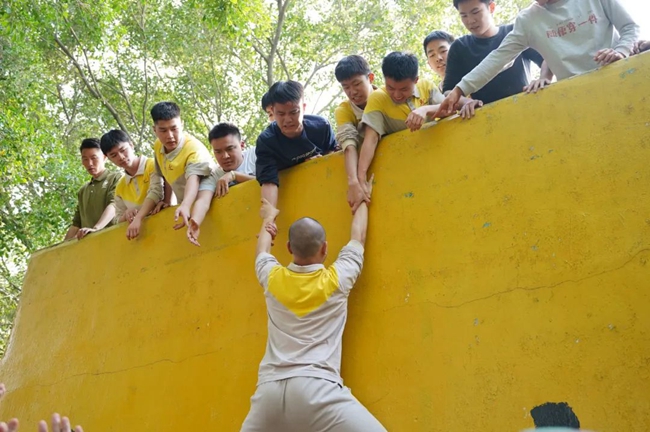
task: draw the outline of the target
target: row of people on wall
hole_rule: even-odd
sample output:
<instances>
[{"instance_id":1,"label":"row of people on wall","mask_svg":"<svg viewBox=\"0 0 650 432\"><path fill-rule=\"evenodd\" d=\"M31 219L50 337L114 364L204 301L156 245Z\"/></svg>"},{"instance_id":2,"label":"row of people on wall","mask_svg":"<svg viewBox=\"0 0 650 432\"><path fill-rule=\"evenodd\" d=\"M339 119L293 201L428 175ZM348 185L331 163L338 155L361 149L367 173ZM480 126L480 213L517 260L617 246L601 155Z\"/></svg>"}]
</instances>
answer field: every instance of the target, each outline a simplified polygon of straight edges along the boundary
<instances>
[{"instance_id":1,"label":"row of people on wall","mask_svg":"<svg viewBox=\"0 0 650 432\"><path fill-rule=\"evenodd\" d=\"M92 178L78 193L78 207L65 239L82 238L89 233L120 222L127 222L127 239L139 236L144 218L170 205L174 194L179 204L174 214L174 229L187 228L187 237L197 245L201 225L214 197L222 197L235 185L255 178L260 183L263 197L276 206L279 183L278 171L331 152L343 150L349 187L347 198L353 212L370 198L363 186L377 146L383 137L407 129L415 131L434 118L443 118L458 112L462 118L471 118L479 107L524 91L535 92L548 86L555 79L560 80L587 72L649 48L650 43L638 40L639 27L617 0L540 0L520 13L513 24L496 26L493 15L497 4L491 0L453 0L462 21L470 33L457 39L442 30L426 35L423 45L428 64L441 84L420 77L417 56L404 52L391 52L382 61L383 88L374 87L375 76L364 57L352 54L340 60L333 71L347 97L335 110L336 133L324 117L305 114L303 87L297 81L276 82L262 98L262 107L269 115L270 125L258 136L255 148L245 148L239 129L231 123L219 123L209 132L208 139L217 164L201 142L183 130L180 107L172 102L160 102L151 109L155 141L153 158L136 155L128 134L114 129L98 139L85 139L80 146L82 163ZM106 157L123 170L123 174L105 170ZM539 79L530 78L533 63L542 68Z\"/></svg>"}]
</instances>

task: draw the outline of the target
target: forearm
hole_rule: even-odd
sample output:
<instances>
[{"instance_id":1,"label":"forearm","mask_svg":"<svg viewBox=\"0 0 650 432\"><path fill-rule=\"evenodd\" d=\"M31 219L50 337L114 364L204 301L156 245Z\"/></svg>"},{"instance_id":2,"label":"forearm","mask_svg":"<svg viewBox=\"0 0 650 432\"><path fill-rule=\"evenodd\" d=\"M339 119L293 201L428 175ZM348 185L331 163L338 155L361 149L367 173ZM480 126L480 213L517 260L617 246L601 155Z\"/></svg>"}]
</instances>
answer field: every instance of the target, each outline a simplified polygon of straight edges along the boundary
<instances>
[{"instance_id":1,"label":"forearm","mask_svg":"<svg viewBox=\"0 0 650 432\"><path fill-rule=\"evenodd\" d=\"M212 198L214 194L214 192L210 190L203 190L200 191L192 209L191 218L196 224L200 226L204 219L210 207Z\"/></svg>"},{"instance_id":2,"label":"forearm","mask_svg":"<svg viewBox=\"0 0 650 432\"><path fill-rule=\"evenodd\" d=\"M155 208L157 203L154 200L147 198L142 205L135 217L141 220L143 219L150 214L153 209Z\"/></svg>"},{"instance_id":3,"label":"forearm","mask_svg":"<svg viewBox=\"0 0 650 432\"><path fill-rule=\"evenodd\" d=\"M110 203L105 209L97 223L92 227L97 230L103 229L107 225L114 219L115 215L115 207L113 203Z\"/></svg>"},{"instance_id":4,"label":"forearm","mask_svg":"<svg viewBox=\"0 0 650 432\"><path fill-rule=\"evenodd\" d=\"M234 171L231 172L234 172L235 179L237 182L238 183L242 183L250 180L254 180L255 178L255 176L253 176L238 172Z\"/></svg>"},{"instance_id":5,"label":"forearm","mask_svg":"<svg viewBox=\"0 0 650 432\"><path fill-rule=\"evenodd\" d=\"M256 251L256 256L262 253L270 253L272 245L273 240L271 235L266 229L266 225L275 222L271 219L265 219L262 224L260 231L258 235L258 239Z\"/></svg>"},{"instance_id":6,"label":"forearm","mask_svg":"<svg viewBox=\"0 0 650 432\"><path fill-rule=\"evenodd\" d=\"M359 159L359 155L356 146L352 145L348 145L344 151L345 163L345 167L347 175L348 184L353 184L358 182L357 171Z\"/></svg>"},{"instance_id":7,"label":"forearm","mask_svg":"<svg viewBox=\"0 0 650 432\"><path fill-rule=\"evenodd\" d=\"M547 63L546 60L544 60L541 67L540 78L542 79L546 79L550 81L553 79L554 75Z\"/></svg>"},{"instance_id":8,"label":"forearm","mask_svg":"<svg viewBox=\"0 0 650 432\"><path fill-rule=\"evenodd\" d=\"M437 105L430 105L426 106L426 115L427 119L430 119L434 117L435 113L439 110L440 106L440 104L435 104Z\"/></svg>"},{"instance_id":9,"label":"forearm","mask_svg":"<svg viewBox=\"0 0 650 432\"><path fill-rule=\"evenodd\" d=\"M367 205L364 201L358 208L353 218L351 230L351 239L359 242L363 245L365 245L367 229L368 219L368 209Z\"/></svg>"},{"instance_id":10,"label":"forearm","mask_svg":"<svg viewBox=\"0 0 650 432\"><path fill-rule=\"evenodd\" d=\"M607 17L617 30L620 36L615 46L611 47L626 57L630 55L634 44L638 39L640 31L640 27L619 1L613 0L603 0L602 4ZM609 48L609 46L603 46L603 48Z\"/></svg>"},{"instance_id":11,"label":"forearm","mask_svg":"<svg viewBox=\"0 0 650 432\"><path fill-rule=\"evenodd\" d=\"M164 181L163 192L164 190L163 202L168 205L170 206L173 193L173 191L171 185L167 182L166 178Z\"/></svg>"},{"instance_id":12,"label":"forearm","mask_svg":"<svg viewBox=\"0 0 650 432\"><path fill-rule=\"evenodd\" d=\"M192 205L196 199L198 191L200 180L198 175L190 175L187 179L184 193L184 197L181 205L189 209Z\"/></svg>"},{"instance_id":13,"label":"forearm","mask_svg":"<svg viewBox=\"0 0 650 432\"><path fill-rule=\"evenodd\" d=\"M261 194L262 198L267 200L273 207L277 207L278 195L278 186L273 183L264 183L261 188Z\"/></svg>"},{"instance_id":14,"label":"forearm","mask_svg":"<svg viewBox=\"0 0 650 432\"><path fill-rule=\"evenodd\" d=\"M65 235L64 240L65 241L69 240L75 237L76 237L77 233L78 232L80 228L73 225L72 227L71 225Z\"/></svg>"},{"instance_id":15,"label":"forearm","mask_svg":"<svg viewBox=\"0 0 650 432\"><path fill-rule=\"evenodd\" d=\"M379 136L375 130L369 127L366 127L364 140L359 157L359 161L357 171L357 176L360 181L367 179L367 172L373 160L379 140Z\"/></svg>"}]
</instances>

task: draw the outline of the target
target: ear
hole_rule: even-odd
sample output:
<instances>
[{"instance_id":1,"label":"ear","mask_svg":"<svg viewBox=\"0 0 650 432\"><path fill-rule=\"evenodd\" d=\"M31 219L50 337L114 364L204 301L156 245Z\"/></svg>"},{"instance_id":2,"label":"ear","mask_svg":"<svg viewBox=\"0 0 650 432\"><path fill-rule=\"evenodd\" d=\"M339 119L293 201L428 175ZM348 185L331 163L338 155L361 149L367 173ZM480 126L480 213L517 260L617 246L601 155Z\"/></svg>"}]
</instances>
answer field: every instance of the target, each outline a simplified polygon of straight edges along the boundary
<instances>
[{"instance_id":1,"label":"ear","mask_svg":"<svg viewBox=\"0 0 650 432\"><path fill-rule=\"evenodd\" d=\"M328 251L328 243L326 240L321 247L321 252L323 256L326 256Z\"/></svg>"},{"instance_id":2,"label":"ear","mask_svg":"<svg viewBox=\"0 0 650 432\"><path fill-rule=\"evenodd\" d=\"M374 82L375 77L374 73L371 72L370 74L369 72L368 79L371 84Z\"/></svg>"},{"instance_id":3,"label":"ear","mask_svg":"<svg viewBox=\"0 0 650 432\"><path fill-rule=\"evenodd\" d=\"M496 6L496 4L493 0L489 5L488 8L490 13L493 14L495 10Z\"/></svg>"},{"instance_id":4,"label":"ear","mask_svg":"<svg viewBox=\"0 0 650 432\"><path fill-rule=\"evenodd\" d=\"M417 76L414 82L414 84L417 84L419 80L419 76Z\"/></svg>"},{"instance_id":5,"label":"ear","mask_svg":"<svg viewBox=\"0 0 650 432\"><path fill-rule=\"evenodd\" d=\"M287 241L287 248L290 254L293 255L292 249L290 245L290 243L291 242Z\"/></svg>"},{"instance_id":6,"label":"ear","mask_svg":"<svg viewBox=\"0 0 650 432\"><path fill-rule=\"evenodd\" d=\"M241 149L244 150L245 148L245 142L243 139L240 144L241 145Z\"/></svg>"},{"instance_id":7,"label":"ear","mask_svg":"<svg viewBox=\"0 0 650 432\"><path fill-rule=\"evenodd\" d=\"M306 111L306 104L303 100L302 107L303 112Z\"/></svg>"}]
</instances>

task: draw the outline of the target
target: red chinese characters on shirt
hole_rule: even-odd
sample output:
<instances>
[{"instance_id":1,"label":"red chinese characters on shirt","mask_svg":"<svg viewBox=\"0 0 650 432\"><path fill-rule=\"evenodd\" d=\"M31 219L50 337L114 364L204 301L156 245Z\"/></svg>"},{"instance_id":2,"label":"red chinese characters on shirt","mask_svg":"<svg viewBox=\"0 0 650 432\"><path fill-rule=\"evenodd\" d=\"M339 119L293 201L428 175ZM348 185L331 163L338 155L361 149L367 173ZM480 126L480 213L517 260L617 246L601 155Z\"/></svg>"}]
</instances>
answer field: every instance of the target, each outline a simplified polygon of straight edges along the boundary
<instances>
[{"instance_id":1,"label":"red chinese characters on shirt","mask_svg":"<svg viewBox=\"0 0 650 432\"><path fill-rule=\"evenodd\" d=\"M591 13L586 21L579 23L579 24L574 21L572 21L565 25L558 26L558 29L553 29L547 30L547 38L563 37L570 34L577 32L579 26L587 24L597 24L598 20L597 16L593 13Z\"/></svg>"}]
</instances>

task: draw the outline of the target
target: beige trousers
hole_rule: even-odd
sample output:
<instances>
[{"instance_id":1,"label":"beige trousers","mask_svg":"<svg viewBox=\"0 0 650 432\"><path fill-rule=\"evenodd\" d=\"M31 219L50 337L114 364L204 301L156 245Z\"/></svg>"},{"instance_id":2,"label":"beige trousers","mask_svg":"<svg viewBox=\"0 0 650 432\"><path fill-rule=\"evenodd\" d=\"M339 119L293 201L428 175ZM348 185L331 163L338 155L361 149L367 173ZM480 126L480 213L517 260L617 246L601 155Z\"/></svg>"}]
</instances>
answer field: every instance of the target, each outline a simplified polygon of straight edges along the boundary
<instances>
[{"instance_id":1,"label":"beige trousers","mask_svg":"<svg viewBox=\"0 0 650 432\"><path fill-rule=\"evenodd\" d=\"M241 432L386 432L385 428L373 416L351 393L349 389L327 380L308 377L295 377L289 379L271 382L260 385L251 399L251 408L241 428Z\"/></svg>"}]
</instances>

